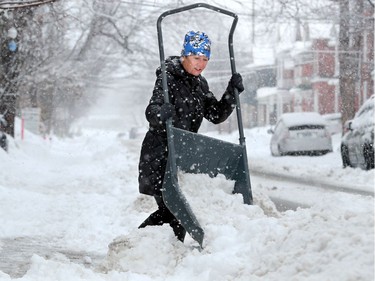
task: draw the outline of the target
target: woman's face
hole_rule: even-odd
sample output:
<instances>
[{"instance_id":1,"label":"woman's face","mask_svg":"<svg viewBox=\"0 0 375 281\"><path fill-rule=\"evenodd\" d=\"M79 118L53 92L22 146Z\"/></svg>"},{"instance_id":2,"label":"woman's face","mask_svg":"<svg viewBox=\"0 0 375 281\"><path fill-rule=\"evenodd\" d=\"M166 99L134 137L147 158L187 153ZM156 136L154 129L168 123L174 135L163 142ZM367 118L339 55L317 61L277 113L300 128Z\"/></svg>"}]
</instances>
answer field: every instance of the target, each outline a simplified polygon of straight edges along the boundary
<instances>
[{"instance_id":1,"label":"woman's face","mask_svg":"<svg viewBox=\"0 0 375 281\"><path fill-rule=\"evenodd\" d=\"M192 55L190 56L183 57L182 64L184 68L188 73L193 75L196 76L200 75L205 68L206 68L208 61L207 57L204 56Z\"/></svg>"}]
</instances>

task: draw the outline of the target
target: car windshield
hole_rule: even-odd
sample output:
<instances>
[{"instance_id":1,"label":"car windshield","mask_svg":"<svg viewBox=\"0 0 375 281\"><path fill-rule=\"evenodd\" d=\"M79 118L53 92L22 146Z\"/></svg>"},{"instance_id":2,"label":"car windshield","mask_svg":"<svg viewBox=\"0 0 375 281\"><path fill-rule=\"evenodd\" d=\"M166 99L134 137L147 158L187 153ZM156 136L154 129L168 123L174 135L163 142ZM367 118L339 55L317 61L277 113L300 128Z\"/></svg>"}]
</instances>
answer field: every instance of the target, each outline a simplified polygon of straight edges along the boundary
<instances>
[{"instance_id":1,"label":"car windshield","mask_svg":"<svg viewBox=\"0 0 375 281\"><path fill-rule=\"evenodd\" d=\"M374 101L375 100L371 99L365 103L360 109L356 115L352 122L352 128L364 127L365 126L370 126L374 124Z\"/></svg>"}]
</instances>

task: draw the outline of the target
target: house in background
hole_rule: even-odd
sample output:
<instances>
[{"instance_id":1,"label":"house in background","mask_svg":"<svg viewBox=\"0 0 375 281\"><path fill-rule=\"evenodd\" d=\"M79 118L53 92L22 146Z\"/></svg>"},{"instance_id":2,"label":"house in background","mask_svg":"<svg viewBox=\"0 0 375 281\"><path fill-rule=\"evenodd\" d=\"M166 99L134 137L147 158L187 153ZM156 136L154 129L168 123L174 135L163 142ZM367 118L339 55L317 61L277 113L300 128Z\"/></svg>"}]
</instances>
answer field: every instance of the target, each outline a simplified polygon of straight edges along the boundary
<instances>
[{"instance_id":1,"label":"house in background","mask_svg":"<svg viewBox=\"0 0 375 281\"><path fill-rule=\"evenodd\" d=\"M258 108L258 114L259 126L273 125L280 115L286 112L291 112L314 111L323 114L335 113L339 111L338 77L336 71L338 70L337 61L336 43L334 38L325 38L319 37L313 39L307 38L303 41L297 41L290 45L281 49L276 55L275 59L277 72L276 76L277 80L275 88L263 88L257 90Z\"/></svg>"},{"instance_id":2,"label":"house in background","mask_svg":"<svg viewBox=\"0 0 375 281\"><path fill-rule=\"evenodd\" d=\"M276 68L274 50L273 48L269 48L263 47L261 48L253 46L252 63L245 66L244 69L241 73L243 77L245 89L245 93L240 95L242 107L244 126L249 128L257 126L261 123L259 119L260 115L258 111L260 107L258 98L257 97L257 93L258 89L276 87ZM262 116L260 120L264 120Z\"/></svg>"},{"instance_id":3,"label":"house in background","mask_svg":"<svg viewBox=\"0 0 375 281\"><path fill-rule=\"evenodd\" d=\"M282 113L289 112L314 111L324 115L340 113L341 99L339 89L339 64L338 62L339 54L337 42L337 26L329 27L315 26L316 30L323 31L310 38L311 31L303 40L297 41L286 47L278 47L278 51L275 57L276 79L276 87L265 87L257 89L257 114L258 126L272 125ZM356 111L374 92L374 18L367 14L368 18L366 28L362 34L361 47L361 51L358 55L359 63L360 67L358 71L355 104ZM329 31L329 34L324 34L324 31Z\"/></svg>"},{"instance_id":4,"label":"house in background","mask_svg":"<svg viewBox=\"0 0 375 281\"><path fill-rule=\"evenodd\" d=\"M246 91L246 94L240 96L243 105L244 111L244 120L245 126L250 128L259 125L259 116L258 112L259 106L257 97L257 93L258 89L271 88L276 86L276 70L274 64L267 64L269 65L250 66L249 69L250 71L244 73L243 77Z\"/></svg>"}]
</instances>

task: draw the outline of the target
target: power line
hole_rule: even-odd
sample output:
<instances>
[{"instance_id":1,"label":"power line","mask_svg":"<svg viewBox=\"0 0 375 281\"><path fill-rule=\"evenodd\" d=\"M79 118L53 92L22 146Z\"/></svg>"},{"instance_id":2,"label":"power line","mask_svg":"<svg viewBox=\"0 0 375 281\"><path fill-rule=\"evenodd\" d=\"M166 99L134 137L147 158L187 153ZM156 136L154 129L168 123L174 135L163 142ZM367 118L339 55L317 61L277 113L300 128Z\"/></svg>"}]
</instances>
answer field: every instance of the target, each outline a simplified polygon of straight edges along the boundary
<instances>
[{"instance_id":1,"label":"power line","mask_svg":"<svg viewBox=\"0 0 375 281\"><path fill-rule=\"evenodd\" d=\"M278 14L275 21L275 17L274 17L267 15L262 15L258 13L257 14L253 13L239 12L238 13L234 12L235 13L239 16L250 17L256 19L264 20L268 19L276 23L290 23L290 20L294 20L287 17L281 17ZM163 5L164 4L158 4L154 2L145 1L143 2L134 2L123 0L119 1L123 4L127 4L141 6L153 8L160 8L167 7L176 6L171 3ZM328 19L324 16L320 17L308 17L307 15L305 16L300 17L301 20L310 21L321 21L332 22L332 19ZM367 0L370 1L372 0Z\"/></svg>"}]
</instances>

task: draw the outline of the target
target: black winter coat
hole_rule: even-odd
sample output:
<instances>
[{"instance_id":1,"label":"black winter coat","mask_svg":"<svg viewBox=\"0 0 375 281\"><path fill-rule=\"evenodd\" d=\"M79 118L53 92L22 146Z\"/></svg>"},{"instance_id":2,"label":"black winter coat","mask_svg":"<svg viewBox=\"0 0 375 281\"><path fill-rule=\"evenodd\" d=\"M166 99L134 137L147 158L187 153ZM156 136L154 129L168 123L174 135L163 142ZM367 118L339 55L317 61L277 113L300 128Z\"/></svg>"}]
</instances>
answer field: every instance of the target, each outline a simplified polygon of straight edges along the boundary
<instances>
[{"instance_id":1,"label":"black winter coat","mask_svg":"<svg viewBox=\"0 0 375 281\"><path fill-rule=\"evenodd\" d=\"M215 124L221 123L226 120L232 112L235 106L235 99L233 93L229 92L229 86L219 102L210 91L206 80L202 75L196 76L191 75L185 71L180 61L180 57L171 57L166 60L167 81L170 103L174 105L176 113L172 120L173 126L182 129L193 132L197 132L204 118ZM157 77L152 96L145 112L149 125L149 129L145 136L142 145L139 166L139 192L148 195L161 195L161 190L163 182L168 154L167 147L167 137L165 124L160 121L160 108L164 101L161 70L160 67L156 71Z\"/></svg>"}]
</instances>

